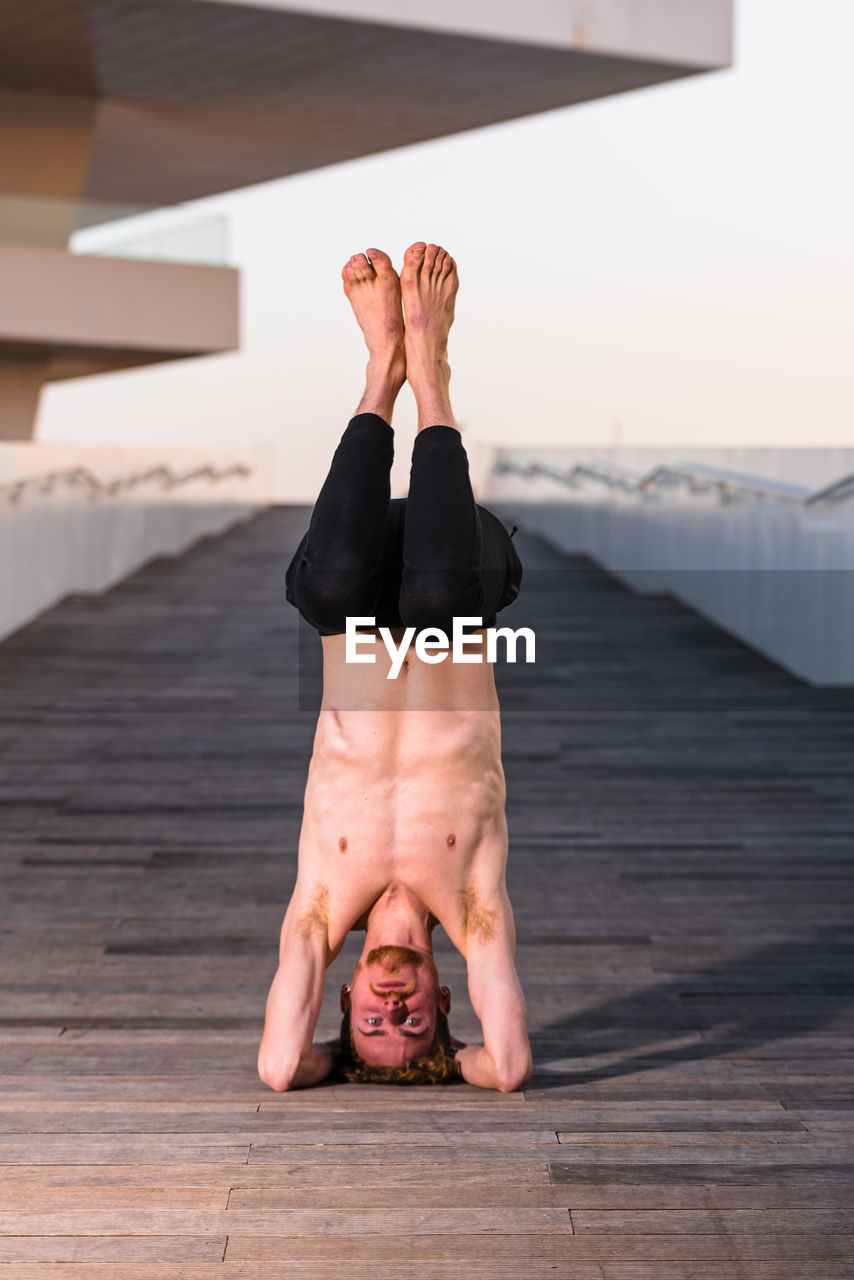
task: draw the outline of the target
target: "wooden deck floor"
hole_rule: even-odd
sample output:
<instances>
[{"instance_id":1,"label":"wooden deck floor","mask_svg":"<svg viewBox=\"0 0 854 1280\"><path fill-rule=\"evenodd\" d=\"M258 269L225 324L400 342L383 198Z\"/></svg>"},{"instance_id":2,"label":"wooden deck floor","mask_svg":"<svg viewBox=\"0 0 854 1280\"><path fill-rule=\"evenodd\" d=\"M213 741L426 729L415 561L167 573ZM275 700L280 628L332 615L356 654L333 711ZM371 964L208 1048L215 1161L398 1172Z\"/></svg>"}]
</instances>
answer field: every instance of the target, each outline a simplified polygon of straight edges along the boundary
<instances>
[{"instance_id":1,"label":"wooden deck floor","mask_svg":"<svg viewBox=\"0 0 854 1280\"><path fill-rule=\"evenodd\" d=\"M254 1062L281 915L291 884L314 717L299 706L294 670L298 618L283 602L283 568L304 525L305 511L280 508L178 560L157 562L104 598L69 600L0 646L2 909L0 1274L20 1280L331 1277L570 1277L574 1280L831 1280L854 1277L852 863L854 836L854 691L810 690L669 600L633 597L593 566L520 539L528 574L522 597L503 620L537 629L538 665L501 669L514 905L538 1074L524 1094L337 1086L276 1096L257 1082ZM439 970L455 992L454 1030L472 1036L462 963L445 943ZM330 989L348 976L353 944L330 971ZM331 1000L319 1030L335 1034Z\"/></svg>"}]
</instances>

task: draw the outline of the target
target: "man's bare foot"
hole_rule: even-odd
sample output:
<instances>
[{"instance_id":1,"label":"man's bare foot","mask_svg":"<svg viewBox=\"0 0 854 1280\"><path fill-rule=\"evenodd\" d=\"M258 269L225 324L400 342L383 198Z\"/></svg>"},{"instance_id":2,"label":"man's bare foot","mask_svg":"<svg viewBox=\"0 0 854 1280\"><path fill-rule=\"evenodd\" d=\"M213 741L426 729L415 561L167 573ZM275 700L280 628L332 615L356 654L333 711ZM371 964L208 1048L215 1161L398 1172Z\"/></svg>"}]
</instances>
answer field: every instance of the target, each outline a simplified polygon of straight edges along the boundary
<instances>
[{"instance_id":1,"label":"man's bare foot","mask_svg":"<svg viewBox=\"0 0 854 1280\"><path fill-rule=\"evenodd\" d=\"M406 250L400 282L406 320L405 339L407 377L414 392L418 409L418 430L437 423L457 427L450 404L449 392L450 368L447 357L448 335L454 316L455 299L459 284L455 261L442 247L418 241Z\"/></svg>"},{"instance_id":2,"label":"man's bare foot","mask_svg":"<svg viewBox=\"0 0 854 1280\"><path fill-rule=\"evenodd\" d=\"M389 422L396 397L406 378L406 359L404 345L404 326L401 302L400 280L387 254L377 249L368 249L366 254L359 253L352 256L342 270L344 290L363 334L369 353L365 393L356 412L374 412Z\"/></svg>"}]
</instances>

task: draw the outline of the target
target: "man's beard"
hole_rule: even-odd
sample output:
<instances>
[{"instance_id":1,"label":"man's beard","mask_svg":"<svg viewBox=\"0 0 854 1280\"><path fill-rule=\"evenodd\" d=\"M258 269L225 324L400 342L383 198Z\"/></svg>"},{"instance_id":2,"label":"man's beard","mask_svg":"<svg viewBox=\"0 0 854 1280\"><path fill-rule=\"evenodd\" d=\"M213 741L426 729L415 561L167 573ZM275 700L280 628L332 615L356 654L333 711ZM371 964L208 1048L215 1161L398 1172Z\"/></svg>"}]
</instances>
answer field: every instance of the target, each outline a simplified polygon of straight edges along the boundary
<instances>
[{"instance_id":1,"label":"man's beard","mask_svg":"<svg viewBox=\"0 0 854 1280\"><path fill-rule=\"evenodd\" d=\"M366 957L366 963L370 965L378 963L386 967L393 967L403 965L421 966L423 958L418 952L406 947L389 944L380 946L371 950Z\"/></svg>"}]
</instances>

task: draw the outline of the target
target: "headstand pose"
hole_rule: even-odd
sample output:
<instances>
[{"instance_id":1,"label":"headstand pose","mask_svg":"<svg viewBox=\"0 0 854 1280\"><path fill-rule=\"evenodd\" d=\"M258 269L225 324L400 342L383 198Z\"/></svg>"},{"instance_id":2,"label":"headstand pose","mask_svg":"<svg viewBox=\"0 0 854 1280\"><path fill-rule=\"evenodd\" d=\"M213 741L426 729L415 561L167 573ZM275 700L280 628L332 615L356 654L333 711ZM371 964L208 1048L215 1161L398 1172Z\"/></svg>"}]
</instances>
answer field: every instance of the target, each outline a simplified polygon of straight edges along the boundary
<instances>
[{"instance_id":1,"label":"headstand pose","mask_svg":"<svg viewBox=\"0 0 854 1280\"><path fill-rule=\"evenodd\" d=\"M372 617L400 643L404 627L439 627L450 636L455 615L481 618L485 629L517 595L523 568L501 521L474 501L465 452L450 404L447 342L458 285L456 263L443 248L416 242L406 251L401 277L380 250L354 255L343 269L344 288L369 349L365 392L338 446L303 539L287 571L287 598L323 637L324 689L305 794L297 879L281 930L279 966L270 990L258 1060L259 1077L276 1091L317 1084L335 1067L349 1080L412 1084L444 1082L460 1075L471 1084L507 1091L519 1088L532 1074L524 1000L514 963L515 931L504 875L508 846L498 701L490 662L421 661L412 646L396 679L388 679L390 660L383 643L375 644L375 665L345 662L346 617ZM470 1000L482 1026L484 1046L462 1045L449 1034L450 991L439 983L430 935L438 922L467 961ZM312 1044L326 973L351 928L366 930L362 955L340 997L343 1019L339 1042ZM390 500L393 406L406 379L417 398L418 420L407 499Z\"/></svg>"}]
</instances>

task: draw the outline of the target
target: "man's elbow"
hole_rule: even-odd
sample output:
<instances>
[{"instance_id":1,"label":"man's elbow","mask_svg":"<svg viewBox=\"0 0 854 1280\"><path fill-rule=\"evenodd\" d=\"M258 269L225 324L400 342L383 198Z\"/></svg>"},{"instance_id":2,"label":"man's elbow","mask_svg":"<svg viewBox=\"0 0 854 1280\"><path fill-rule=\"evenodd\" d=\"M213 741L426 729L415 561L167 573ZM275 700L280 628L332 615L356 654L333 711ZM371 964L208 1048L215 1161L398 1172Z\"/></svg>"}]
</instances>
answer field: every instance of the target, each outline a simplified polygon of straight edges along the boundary
<instances>
[{"instance_id":1,"label":"man's elbow","mask_svg":"<svg viewBox=\"0 0 854 1280\"><path fill-rule=\"evenodd\" d=\"M497 1089L502 1092L514 1092L520 1090L532 1076L533 1066L531 1058L527 1057L514 1062L503 1064L497 1070Z\"/></svg>"},{"instance_id":2,"label":"man's elbow","mask_svg":"<svg viewBox=\"0 0 854 1280\"><path fill-rule=\"evenodd\" d=\"M276 1092L284 1092L294 1088L298 1064L291 1065L280 1062L274 1062L259 1057L258 1064L258 1075L262 1082Z\"/></svg>"},{"instance_id":3,"label":"man's elbow","mask_svg":"<svg viewBox=\"0 0 854 1280\"><path fill-rule=\"evenodd\" d=\"M284 1092L292 1089L296 1086L292 1075L285 1073L274 1072L270 1073L258 1073L262 1082L276 1092Z\"/></svg>"}]
</instances>

